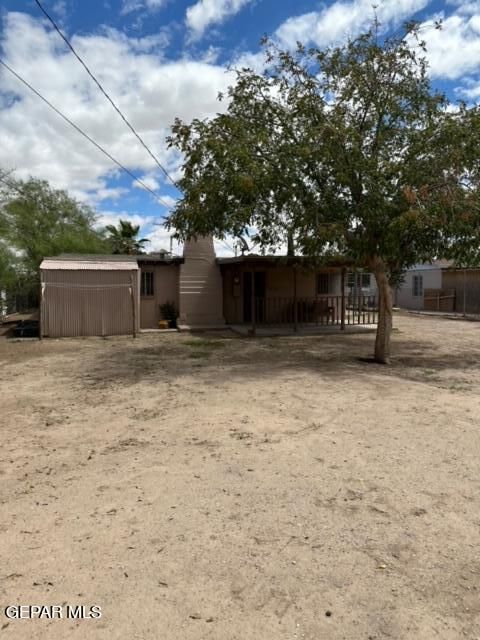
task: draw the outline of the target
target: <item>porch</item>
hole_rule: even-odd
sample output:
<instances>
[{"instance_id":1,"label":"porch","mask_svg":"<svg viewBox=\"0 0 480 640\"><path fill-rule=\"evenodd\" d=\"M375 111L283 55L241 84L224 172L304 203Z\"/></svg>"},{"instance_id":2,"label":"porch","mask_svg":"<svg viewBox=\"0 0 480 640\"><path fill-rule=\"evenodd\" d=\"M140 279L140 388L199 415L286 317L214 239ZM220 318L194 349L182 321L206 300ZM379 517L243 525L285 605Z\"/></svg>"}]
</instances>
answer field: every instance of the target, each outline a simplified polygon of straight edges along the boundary
<instances>
[{"instance_id":1,"label":"porch","mask_svg":"<svg viewBox=\"0 0 480 640\"><path fill-rule=\"evenodd\" d=\"M310 332L315 332L320 329L343 330L349 327L372 327L376 324L378 311L376 296L358 293L354 296L348 295L346 277L347 271L345 266L327 266L317 267L304 259L267 256L255 256L249 255L235 259L219 260L223 277L224 316L227 324L236 330L243 326L248 334L261 334L262 329Z\"/></svg>"}]
</instances>

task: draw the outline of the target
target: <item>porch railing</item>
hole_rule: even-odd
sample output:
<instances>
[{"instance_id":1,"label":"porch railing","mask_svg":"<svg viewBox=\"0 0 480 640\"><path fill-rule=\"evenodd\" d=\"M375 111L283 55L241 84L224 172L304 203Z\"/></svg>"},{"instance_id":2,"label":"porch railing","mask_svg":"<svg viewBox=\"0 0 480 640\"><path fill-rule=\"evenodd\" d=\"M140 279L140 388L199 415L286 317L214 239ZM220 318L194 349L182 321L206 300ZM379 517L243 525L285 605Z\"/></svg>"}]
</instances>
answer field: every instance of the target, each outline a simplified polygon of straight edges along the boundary
<instances>
[{"instance_id":1,"label":"porch railing","mask_svg":"<svg viewBox=\"0 0 480 640\"><path fill-rule=\"evenodd\" d=\"M351 325L372 324L376 323L378 310L375 296L356 296L353 302L340 295L333 296L303 297L256 297L254 301L255 313L255 324L272 325L286 324L299 325ZM342 304L346 305L342 312Z\"/></svg>"}]
</instances>

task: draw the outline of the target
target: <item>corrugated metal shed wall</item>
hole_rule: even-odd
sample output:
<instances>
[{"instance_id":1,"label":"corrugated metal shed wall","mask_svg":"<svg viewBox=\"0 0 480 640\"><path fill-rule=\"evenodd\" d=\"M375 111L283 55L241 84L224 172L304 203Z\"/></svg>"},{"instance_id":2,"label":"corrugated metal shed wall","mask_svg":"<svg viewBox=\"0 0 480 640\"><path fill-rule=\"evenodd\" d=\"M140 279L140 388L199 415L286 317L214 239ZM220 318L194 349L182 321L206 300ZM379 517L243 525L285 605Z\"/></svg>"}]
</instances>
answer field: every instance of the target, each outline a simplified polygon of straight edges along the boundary
<instances>
[{"instance_id":1,"label":"corrugated metal shed wall","mask_svg":"<svg viewBox=\"0 0 480 640\"><path fill-rule=\"evenodd\" d=\"M41 331L43 336L55 337L99 336L133 334L134 303L135 307L136 332L139 328L139 271L136 265L130 270L83 270L41 269L42 297ZM133 304L131 285L133 279Z\"/></svg>"}]
</instances>

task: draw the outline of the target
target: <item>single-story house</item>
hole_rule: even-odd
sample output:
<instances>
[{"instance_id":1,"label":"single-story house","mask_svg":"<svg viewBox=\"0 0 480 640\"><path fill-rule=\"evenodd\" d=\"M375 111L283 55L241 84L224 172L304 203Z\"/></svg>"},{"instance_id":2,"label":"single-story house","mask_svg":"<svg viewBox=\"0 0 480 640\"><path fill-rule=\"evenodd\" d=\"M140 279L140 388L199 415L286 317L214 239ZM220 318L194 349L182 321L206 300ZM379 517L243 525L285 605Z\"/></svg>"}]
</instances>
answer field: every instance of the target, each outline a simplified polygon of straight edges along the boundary
<instances>
[{"instance_id":1,"label":"single-story house","mask_svg":"<svg viewBox=\"0 0 480 640\"><path fill-rule=\"evenodd\" d=\"M355 297L349 297L348 278L349 263L333 260L319 267L307 258L251 254L234 257L216 257L211 237L185 243L183 257L147 255L128 256L116 255L63 255L44 259L40 267L41 292L40 333L51 337L96 335L135 334L140 330L158 328L162 315L162 305L168 303L176 309L178 328L217 328L248 323L254 327L258 324L331 324L343 328L349 324L370 324L376 321L376 300L368 288L355 284Z\"/></svg>"},{"instance_id":2,"label":"single-story house","mask_svg":"<svg viewBox=\"0 0 480 640\"><path fill-rule=\"evenodd\" d=\"M480 314L480 268L463 268L457 267L449 260L436 260L430 263L419 264L407 270L403 283L395 292L395 301L398 306L405 309L450 312L473 314Z\"/></svg>"},{"instance_id":3,"label":"single-story house","mask_svg":"<svg viewBox=\"0 0 480 640\"><path fill-rule=\"evenodd\" d=\"M442 290L442 269L450 265L450 262L443 260L436 260L430 263L422 263L415 265L406 271L402 284L396 289L394 297L396 305L401 308L415 310L422 310L429 307L429 294L431 290L438 291Z\"/></svg>"}]
</instances>

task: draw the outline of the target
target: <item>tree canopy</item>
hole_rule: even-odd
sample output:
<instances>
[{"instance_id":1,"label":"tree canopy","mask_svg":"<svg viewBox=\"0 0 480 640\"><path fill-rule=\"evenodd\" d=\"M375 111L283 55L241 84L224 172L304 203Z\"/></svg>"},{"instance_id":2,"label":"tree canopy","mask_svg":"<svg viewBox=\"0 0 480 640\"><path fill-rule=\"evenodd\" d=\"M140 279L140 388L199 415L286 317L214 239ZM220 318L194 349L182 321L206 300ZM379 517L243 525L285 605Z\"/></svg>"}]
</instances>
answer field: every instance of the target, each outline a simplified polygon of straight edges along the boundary
<instances>
[{"instance_id":1,"label":"tree canopy","mask_svg":"<svg viewBox=\"0 0 480 640\"><path fill-rule=\"evenodd\" d=\"M138 236L140 229L140 225L133 225L131 222L119 219L118 227L111 225L107 225L106 228L108 241L114 254L130 254L130 255L143 253L144 245L150 240L143 238L139 239Z\"/></svg>"},{"instance_id":2,"label":"tree canopy","mask_svg":"<svg viewBox=\"0 0 480 640\"><path fill-rule=\"evenodd\" d=\"M179 184L184 194L167 221L180 238L211 233L223 238L226 233L241 234L253 229L260 247L268 250L283 242L292 234L299 253L320 258L335 252L374 272L379 290L379 321L374 354L378 362L389 362L392 317L391 288L408 266L440 256L478 260L480 241L479 173L480 165L480 109L462 104L450 105L446 97L432 89L418 26L408 24L401 36L380 40L376 23L369 32L338 47L308 50L299 44L295 53L285 52L266 41L267 70L259 74L249 69L238 70L236 83L228 90L226 112L206 121L175 122L168 142L184 154L184 175Z\"/></svg>"},{"instance_id":3,"label":"tree canopy","mask_svg":"<svg viewBox=\"0 0 480 640\"><path fill-rule=\"evenodd\" d=\"M33 178L26 181L15 180L10 177L2 183L0 197L0 288L8 288L21 282L23 287L36 287L39 265L45 256L53 256L64 252L81 253L101 253L107 251L108 247L101 233L95 229L96 215L90 207L75 200L64 191L54 189L47 182Z\"/></svg>"}]
</instances>

